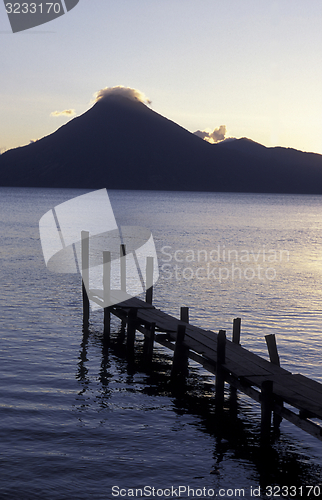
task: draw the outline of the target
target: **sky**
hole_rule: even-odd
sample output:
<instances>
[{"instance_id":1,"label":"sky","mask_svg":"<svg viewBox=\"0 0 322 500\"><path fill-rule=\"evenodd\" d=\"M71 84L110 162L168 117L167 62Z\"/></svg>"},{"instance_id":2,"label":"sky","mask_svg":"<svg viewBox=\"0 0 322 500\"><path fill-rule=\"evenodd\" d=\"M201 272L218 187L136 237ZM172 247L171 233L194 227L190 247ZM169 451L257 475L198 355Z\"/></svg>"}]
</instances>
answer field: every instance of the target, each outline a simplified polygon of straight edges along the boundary
<instances>
[{"instance_id":1,"label":"sky","mask_svg":"<svg viewBox=\"0 0 322 500\"><path fill-rule=\"evenodd\" d=\"M192 132L205 131L210 135L215 128L225 132L225 137L247 137L268 147L283 146L322 154L322 4L321 0L187 0L80 0L78 5L68 13L46 24L18 33L12 34L3 1L0 5L0 151L26 144L51 133L72 118L83 113L92 106L94 94L106 87L123 86L138 89L151 101L151 108ZM60 113L69 109L69 115Z\"/></svg>"}]
</instances>

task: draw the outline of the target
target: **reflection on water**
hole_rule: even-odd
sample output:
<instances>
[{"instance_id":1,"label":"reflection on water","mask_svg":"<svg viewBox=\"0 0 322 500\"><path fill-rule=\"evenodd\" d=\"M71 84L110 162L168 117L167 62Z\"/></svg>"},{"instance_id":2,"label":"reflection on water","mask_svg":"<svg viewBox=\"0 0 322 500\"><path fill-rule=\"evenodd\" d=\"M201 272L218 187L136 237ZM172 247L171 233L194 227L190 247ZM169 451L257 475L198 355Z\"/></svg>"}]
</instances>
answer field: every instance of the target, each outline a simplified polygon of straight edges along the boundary
<instances>
[{"instance_id":1,"label":"reflection on water","mask_svg":"<svg viewBox=\"0 0 322 500\"><path fill-rule=\"evenodd\" d=\"M92 315L89 332L84 335L82 328L80 283L78 275L62 275L47 273L41 252L37 223L41 216L53 207L84 192L80 190L4 189L0 190L1 253L0 397L0 481L1 499L97 500L111 498L112 485L131 488L147 485L163 488L182 484L197 488L248 488L268 484L319 484L322 458L320 442L284 421L281 426L281 436L276 440L270 453L263 456L259 449L260 412L258 406L240 394L237 407L231 406L228 386L223 419L218 419L214 407L212 377L192 363L185 391L175 390L169 382L171 356L161 346L155 352L152 371L147 371L139 364L143 343L138 343L134 363L128 364L123 346L117 343L119 324L112 321L113 343L108 349L103 344L103 315L98 311ZM200 280L167 278L168 274L162 270L154 291L155 305L178 317L180 306L189 306L191 323L212 330L226 329L230 337L233 317L242 317L241 344L267 358L264 334L275 332L282 366L321 381L321 270L316 259L320 254L322 233L321 201L319 197L193 193L111 192L110 199L119 225L143 226L151 230L156 243L159 259L167 258L162 251L163 246L171 246L172 264L198 269L199 262L175 262L175 250L212 250L218 248L255 251L263 248L289 250L290 262L276 262L276 280L244 279Z\"/></svg>"},{"instance_id":2,"label":"reflection on water","mask_svg":"<svg viewBox=\"0 0 322 500\"><path fill-rule=\"evenodd\" d=\"M236 396L227 384L225 391L225 402L223 413L217 412L214 400L214 380L212 376L200 370L196 363L191 363L189 375L185 384L176 385L171 382L170 376L172 353L156 344L152 367L145 369L143 362L143 336L138 333L135 358L130 364L127 360L125 344L120 345L119 338L122 329L115 321L110 347L104 346L103 336L96 329L98 325L97 317L88 334L84 332L79 364L82 368L78 373L85 373L87 377L82 378L78 375L82 388L80 394L84 395L89 388L91 380L97 377L96 398L92 393L90 406L99 406L101 410L123 415L127 412L141 412L140 425L137 419L133 431L135 435L145 431L147 439L151 440L150 431L154 432L155 450L158 449L160 422L158 414L169 410L175 417L169 416L169 425L165 431L168 440L177 440L171 435L179 433L184 437L184 444L190 446L189 452L179 460L188 462L203 459L204 453L195 441L195 433L207 436L209 457L209 462L199 477L196 473L192 479L202 481L212 479L210 484L222 485L226 474L241 487L250 489L251 484L259 486L264 490L267 486L274 485L294 486L298 488L304 484L316 484L322 469L296 441L295 436L288 436L284 432L274 440L272 447L264 452L260 447L260 415L258 406L243 395ZM91 350L94 344L97 356L102 357L98 373L90 375L83 365L91 362L87 355L87 346ZM123 395L116 404L115 395L118 391ZM239 470L239 474L234 472L236 466Z\"/></svg>"}]
</instances>

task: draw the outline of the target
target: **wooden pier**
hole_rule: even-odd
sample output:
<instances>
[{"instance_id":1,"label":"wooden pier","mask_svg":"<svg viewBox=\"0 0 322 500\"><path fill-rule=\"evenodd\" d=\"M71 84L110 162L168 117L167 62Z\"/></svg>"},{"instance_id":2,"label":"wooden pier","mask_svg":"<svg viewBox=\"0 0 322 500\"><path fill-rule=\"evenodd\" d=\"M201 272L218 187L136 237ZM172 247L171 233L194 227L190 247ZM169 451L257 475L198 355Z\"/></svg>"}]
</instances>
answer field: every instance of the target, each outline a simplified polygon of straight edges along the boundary
<instances>
[{"instance_id":1,"label":"wooden pier","mask_svg":"<svg viewBox=\"0 0 322 500\"><path fill-rule=\"evenodd\" d=\"M250 397L261 405L261 435L263 443L269 443L272 427L272 414L274 427L276 430L283 418L322 441L322 385L300 374L293 374L280 366L274 335L265 336L271 361L266 360L242 347L240 343L240 333L241 323L240 318L234 319L232 340L227 339L225 330L221 330L217 333L190 325L188 308L182 306L179 319L165 313L152 305L152 286L147 290L145 302L135 297L129 298L124 290L111 290L109 284L109 252L104 252L104 262L106 266L103 279L104 286L102 290L91 290L83 285L83 316L85 330L88 326L89 314L89 299L104 307L104 338L108 343L110 332L110 319L111 313L122 321L128 356L132 357L134 353L136 330L144 334L144 357L146 363L151 363L153 355L153 347L155 342L173 351L173 358L171 377L175 380L184 380L188 373L188 358L194 360L215 376L216 399L216 407L222 407L224 400L224 384L228 382L234 391L238 390ZM107 294L109 299L115 295L115 300L119 302L105 308ZM151 261L146 266L151 270ZM87 278L87 273L83 274L83 280ZM124 247L122 251L125 256Z\"/></svg>"}]
</instances>

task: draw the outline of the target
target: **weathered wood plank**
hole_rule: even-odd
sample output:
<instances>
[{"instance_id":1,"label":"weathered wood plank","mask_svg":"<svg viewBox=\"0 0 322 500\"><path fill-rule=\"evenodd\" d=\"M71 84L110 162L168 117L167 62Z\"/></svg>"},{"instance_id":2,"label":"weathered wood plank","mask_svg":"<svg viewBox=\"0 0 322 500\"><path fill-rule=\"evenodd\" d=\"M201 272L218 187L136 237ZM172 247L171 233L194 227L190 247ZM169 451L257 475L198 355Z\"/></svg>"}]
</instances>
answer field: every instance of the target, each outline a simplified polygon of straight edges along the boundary
<instances>
[{"instance_id":1,"label":"weathered wood plank","mask_svg":"<svg viewBox=\"0 0 322 500\"><path fill-rule=\"evenodd\" d=\"M261 377L265 377L266 379L270 378L270 372L257 365L251 364L242 365L232 360L227 359L227 356L225 366L227 371L228 371L237 378L241 377L248 378L254 376ZM259 387L261 384L255 383L251 385L255 385Z\"/></svg>"},{"instance_id":2,"label":"weathered wood plank","mask_svg":"<svg viewBox=\"0 0 322 500\"><path fill-rule=\"evenodd\" d=\"M280 397L287 403L300 410L307 410L312 413L316 415L317 418L322 418L322 413L321 402L315 402L308 398L305 393L301 394L296 387L292 382L288 376L283 379L279 377L270 377L274 384L274 394ZM252 376L247 379L257 386L265 379L261 377Z\"/></svg>"},{"instance_id":3,"label":"weathered wood plank","mask_svg":"<svg viewBox=\"0 0 322 500\"><path fill-rule=\"evenodd\" d=\"M314 423L307 420L301 418L290 410L286 408L282 407L275 407L273 410L283 418L289 421L306 432L315 437L322 440L322 427Z\"/></svg>"},{"instance_id":4,"label":"weathered wood plank","mask_svg":"<svg viewBox=\"0 0 322 500\"><path fill-rule=\"evenodd\" d=\"M300 384L312 389L313 390L321 395L322 398L322 384L314 380L308 378L301 374L293 374L293 378L297 380Z\"/></svg>"}]
</instances>

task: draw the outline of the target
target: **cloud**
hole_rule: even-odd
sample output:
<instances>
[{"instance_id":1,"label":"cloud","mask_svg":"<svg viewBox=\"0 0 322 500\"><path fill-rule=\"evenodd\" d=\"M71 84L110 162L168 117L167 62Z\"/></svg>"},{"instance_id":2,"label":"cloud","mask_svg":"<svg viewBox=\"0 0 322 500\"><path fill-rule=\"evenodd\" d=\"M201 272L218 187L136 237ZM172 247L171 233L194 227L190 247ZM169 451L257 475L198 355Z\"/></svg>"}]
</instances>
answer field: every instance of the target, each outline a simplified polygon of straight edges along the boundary
<instances>
[{"instance_id":1,"label":"cloud","mask_svg":"<svg viewBox=\"0 0 322 500\"><path fill-rule=\"evenodd\" d=\"M211 143L216 143L225 140L225 137L227 130L225 125L221 125L221 126L211 132L210 132L206 130L203 131L199 130L195 132L194 133L194 134L203 139Z\"/></svg>"},{"instance_id":2,"label":"cloud","mask_svg":"<svg viewBox=\"0 0 322 500\"><path fill-rule=\"evenodd\" d=\"M76 113L74 109L66 109L68 110L59 111L55 111L50 114L50 116L55 117L66 116L70 117L75 115Z\"/></svg>"},{"instance_id":3,"label":"cloud","mask_svg":"<svg viewBox=\"0 0 322 500\"><path fill-rule=\"evenodd\" d=\"M151 105L152 101L146 97L144 93L136 89L128 87L120 86L113 87L106 87L100 90L94 94L94 101L95 103L101 100L105 100L111 96L122 96L134 101L138 101L144 104Z\"/></svg>"}]
</instances>

